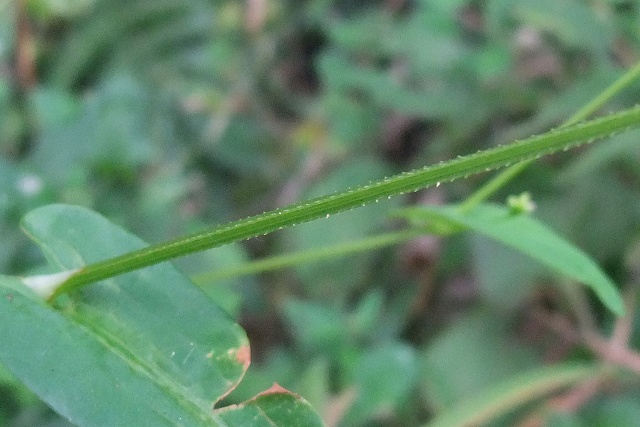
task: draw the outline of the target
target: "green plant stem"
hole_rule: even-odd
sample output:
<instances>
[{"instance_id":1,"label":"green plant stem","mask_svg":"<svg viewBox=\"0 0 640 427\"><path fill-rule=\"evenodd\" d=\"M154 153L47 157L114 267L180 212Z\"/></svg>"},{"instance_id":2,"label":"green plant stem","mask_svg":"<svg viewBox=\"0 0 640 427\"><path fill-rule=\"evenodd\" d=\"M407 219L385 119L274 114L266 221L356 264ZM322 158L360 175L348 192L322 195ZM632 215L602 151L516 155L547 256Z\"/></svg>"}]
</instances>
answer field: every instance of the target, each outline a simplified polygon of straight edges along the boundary
<instances>
[{"instance_id":1,"label":"green plant stem","mask_svg":"<svg viewBox=\"0 0 640 427\"><path fill-rule=\"evenodd\" d=\"M432 166L407 172L360 187L329 195L212 228L206 231L151 246L84 267L56 287L48 300L53 300L59 295L91 283L171 259L236 241L261 235L290 226L320 218L354 208L384 198L417 190L473 174L491 170L564 149L623 131L640 124L640 108L636 107L588 122L556 130L509 144L455 159Z\"/></svg>"},{"instance_id":2,"label":"green plant stem","mask_svg":"<svg viewBox=\"0 0 640 427\"><path fill-rule=\"evenodd\" d=\"M586 119L604 106L607 102L640 76L640 61L622 76L609 86L562 124L561 127L569 126ZM511 166L497 175L477 190L462 203L460 205L461 211L468 211L480 203L486 200L516 176L527 168L532 163L531 159Z\"/></svg>"},{"instance_id":3,"label":"green plant stem","mask_svg":"<svg viewBox=\"0 0 640 427\"><path fill-rule=\"evenodd\" d=\"M610 100L630 84L640 77L640 62L639 62L631 68L613 83L599 94L591 101L576 112L570 119L566 121L564 125L570 125L586 119L601 108Z\"/></svg>"},{"instance_id":4,"label":"green plant stem","mask_svg":"<svg viewBox=\"0 0 640 427\"><path fill-rule=\"evenodd\" d=\"M195 283L201 285L223 279L260 273L261 272L284 268L307 263L349 255L356 253L373 250L412 240L425 233L420 229L410 229L401 231L386 233L352 242L333 245L325 247L309 250L289 253L262 259L201 274L190 277Z\"/></svg>"},{"instance_id":5,"label":"green plant stem","mask_svg":"<svg viewBox=\"0 0 640 427\"><path fill-rule=\"evenodd\" d=\"M573 364L566 363L557 365L539 368L529 372L523 372L511 378L489 387L476 395L460 402L437 415L423 427L455 427L488 425L488 423L520 406L533 401L558 390L576 383L592 379L605 378L611 376L612 370L609 366L603 365Z\"/></svg>"}]
</instances>

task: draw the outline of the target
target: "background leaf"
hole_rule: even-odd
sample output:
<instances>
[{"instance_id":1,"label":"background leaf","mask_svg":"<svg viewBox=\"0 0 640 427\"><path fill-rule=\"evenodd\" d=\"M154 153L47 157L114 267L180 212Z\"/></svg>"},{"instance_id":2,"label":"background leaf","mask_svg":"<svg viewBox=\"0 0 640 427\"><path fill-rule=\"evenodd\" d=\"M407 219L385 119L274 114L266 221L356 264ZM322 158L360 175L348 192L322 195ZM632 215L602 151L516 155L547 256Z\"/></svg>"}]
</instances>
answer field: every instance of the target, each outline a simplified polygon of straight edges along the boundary
<instances>
[{"instance_id":1,"label":"background leaf","mask_svg":"<svg viewBox=\"0 0 640 427\"><path fill-rule=\"evenodd\" d=\"M421 384L430 406L438 412L476 395L482 395L484 390L518 373L537 366L540 361L535 351L527 346L515 346L516 338L509 333L510 325L499 313L491 314L487 310L468 314L453 324L439 335L422 355Z\"/></svg>"},{"instance_id":2,"label":"background leaf","mask_svg":"<svg viewBox=\"0 0 640 427\"><path fill-rule=\"evenodd\" d=\"M615 313L620 314L624 311L622 298L614 283L604 273L593 260L577 248L528 215L512 213L508 208L486 204L477 206L467 212L462 212L457 206L425 206L404 211L404 215L419 221L435 219L456 224L483 234L526 254L559 272L564 274L592 288L604 305Z\"/></svg>"},{"instance_id":3,"label":"background leaf","mask_svg":"<svg viewBox=\"0 0 640 427\"><path fill-rule=\"evenodd\" d=\"M238 405L233 405L216 411L222 420L231 426L241 426L248 425L257 427L288 426L313 427L324 425L317 414L306 401L274 384L273 387L245 403Z\"/></svg>"}]
</instances>

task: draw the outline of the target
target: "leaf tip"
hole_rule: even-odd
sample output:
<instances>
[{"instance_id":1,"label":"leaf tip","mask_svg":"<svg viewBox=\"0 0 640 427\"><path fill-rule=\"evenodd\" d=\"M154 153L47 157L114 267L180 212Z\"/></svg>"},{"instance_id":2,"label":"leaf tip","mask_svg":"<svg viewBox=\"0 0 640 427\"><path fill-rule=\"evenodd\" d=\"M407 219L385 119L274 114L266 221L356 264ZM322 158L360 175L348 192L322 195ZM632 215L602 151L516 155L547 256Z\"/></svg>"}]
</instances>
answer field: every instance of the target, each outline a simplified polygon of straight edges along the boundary
<instances>
[{"instance_id":1,"label":"leaf tip","mask_svg":"<svg viewBox=\"0 0 640 427\"><path fill-rule=\"evenodd\" d=\"M38 275L20 278L23 283L41 297L48 300L62 284L80 269L74 269L50 274Z\"/></svg>"},{"instance_id":2,"label":"leaf tip","mask_svg":"<svg viewBox=\"0 0 640 427\"><path fill-rule=\"evenodd\" d=\"M279 384L274 382L272 386L268 389L260 393L256 396L256 398L261 397L268 395L275 394L287 394L296 396L296 394L279 385Z\"/></svg>"}]
</instances>

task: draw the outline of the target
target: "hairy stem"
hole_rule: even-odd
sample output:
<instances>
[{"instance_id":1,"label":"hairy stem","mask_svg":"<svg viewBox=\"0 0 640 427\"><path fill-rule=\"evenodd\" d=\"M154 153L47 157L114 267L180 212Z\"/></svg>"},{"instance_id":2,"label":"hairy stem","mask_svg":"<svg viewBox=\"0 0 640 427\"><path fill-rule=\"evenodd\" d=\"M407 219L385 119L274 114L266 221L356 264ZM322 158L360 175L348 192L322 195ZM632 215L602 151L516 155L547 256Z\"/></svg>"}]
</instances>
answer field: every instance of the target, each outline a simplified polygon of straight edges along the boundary
<instances>
[{"instance_id":1,"label":"hairy stem","mask_svg":"<svg viewBox=\"0 0 640 427\"><path fill-rule=\"evenodd\" d=\"M373 183L282 208L259 215L230 223L184 237L157 244L84 267L58 286L48 300L53 300L59 295L90 283L171 259L236 241L262 235L286 227L320 218L354 208L383 198L414 191L444 182L491 170L518 162L534 159L540 156L605 137L640 125L640 107L635 107L609 116L567 127L491 149L394 176Z\"/></svg>"},{"instance_id":2,"label":"hairy stem","mask_svg":"<svg viewBox=\"0 0 640 427\"><path fill-rule=\"evenodd\" d=\"M640 76L640 62L639 62L613 83L588 103L562 124L562 127L569 126L584 120L596 112L617 94ZM514 165L503 171L477 190L460 205L461 210L467 211L487 199L525 169L526 169L533 160L529 160Z\"/></svg>"}]
</instances>

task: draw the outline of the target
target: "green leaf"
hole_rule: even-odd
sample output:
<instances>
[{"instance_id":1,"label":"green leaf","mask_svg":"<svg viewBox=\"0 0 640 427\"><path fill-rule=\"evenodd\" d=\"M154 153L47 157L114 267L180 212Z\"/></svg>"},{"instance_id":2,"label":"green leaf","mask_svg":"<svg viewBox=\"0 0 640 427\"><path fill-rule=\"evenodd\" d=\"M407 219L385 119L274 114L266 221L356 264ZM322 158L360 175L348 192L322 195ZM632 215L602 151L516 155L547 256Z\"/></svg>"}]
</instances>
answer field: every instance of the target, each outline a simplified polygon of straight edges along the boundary
<instances>
[{"instance_id":1,"label":"green leaf","mask_svg":"<svg viewBox=\"0 0 640 427\"><path fill-rule=\"evenodd\" d=\"M470 313L451 325L430 343L422 356L421 385L429 401L431 407L437 412L481 393L488 388L515 375L519 372L531 369L540 364L539 358L534 350L517 342L517 338L510 334L508 321L504 320L504 315L491 311L483 310Z\"/></svg>"},{"instance_id":2,"label":"green leaf","mask_svg":"<svg viewBox=\"0 0 640 427\"><path fill-rule=\"evenodd\" d=\"M207 141L205 149L211 153L211 158L216 162L221 164L240 176L266 176L273 175L273 171L278 169L278 165L274 162L273 153L276 146L273 141L266 137L267 131L254 123L249 116L236 115L230 119L226 127L214 145Z\"/></svg>"},{"instance_id":3,"label":"green leaf","mask_svg":"<svg viewBox=\"0 0 640 427\"><path fill-rule=\"evenodd\" d=\"M403 215L415 220L446 222L478 232L528 255L556 271L566 275L592 288L603 304L620 316L624 311L622 298L615 285L589 256L556 234L544 225L528 215L514 214L507 208L487 204L477 206L464 214L457 206L425 206L403 210Z\"/></svg>"},{"instance_id":4,"label":"green leaf","mask_svg":"<svg viewBox=\"0 0 640 427\"><path fill-rule=\"evenodd\" d=\"M34 405L39 403L39 400L35 394L27 388L0 363L0 401L4 403L0 408L0 425L8 425L2 422L7 415L16 410L16 407Z\"/></svg>"},{"instance_id":5,"label":"green leaf","mask_svg":"<svg viewBox=\"0 0 640 427\"><path fill-rule=\"evenodd\" d=\"M0 360L54 409L78 425L218 425L212 415L212 405L237 385L249 364L249 350L246 335L224 312L169 264L162 264L90 286L77 293L58 310L51 308L14 278L4 277L0 282L0 322L5 346L0 347ZM78 207L53 205L32 211L24 218L23 227L41 247L55 269L70 269L119 253L142 247L144 243L96 214Z\"/></svg>"},{"instance_id":6,"label":"green leaf","mask_svg":"<svg viewBox=\"0 0 640 427\"><path fill-rule=\"evenodd\" d=\"M408 399L411 391L417 381L418 363L414 348L402 343L386 343L374 347L370 350L363 353L355 367L353 374L355 386L357 392L352 405L341 421L341 425L348 426L365 426L370 425L378 418L383 418Z\"/></svg>"},{"instance_id":7,"label":"green leaf","mask_svg":"<svg viewBox=\"0 0 640 427\"><path fill-rule=\"evenodd\" d=\"M222 421L231 426L269 427L280 426L312 427L323 425L322 421L310 405L305 400L275 384L270 389L260 394L253 399L240 405L233 405L216 411Z\"/></svg>"},{"instance_id":8,"label":"green leaf","mask_svg":"<svg viewBox=\"0 0 640 427\"><path fill-rule=\"evenodd\" d=\"M181 71L188 69L193 62L189 55L199 48L203 48L212 35L214 10L208 2L196 0L158 0L151 2L144 0L117 1L98 2L74 22L72 31L65 32L53 54L53 58L47 69L48 73L47 80L55 82L56 86L68 88L90 75L94 80L111 71L134 70L148 81L172 81L169 76L182 75Z\"/></svg>"},{"instance_id":9,"label":"green leaf","mask_svg":"<svg viewBox=\"0 0 640 427\"><path fill-rule=\"evenodd\" d=\"M323 97L321 102L332 141L350 148L355 147L359 144L365 144L371 139L376 137L379 131L381 121L382 121L380 112L375 109L371 108L365 103L356 99L346 96L339 90L329 90Z\"/></svg>"},{"instance_id":10,"label":"green leaf","mask_svg":"<svg viewBox=\"0 0 640 427\"><path fill-rule=\"evenodd\" d=\"M80 425L173 425L172 420L182 420L185 425L217 425L207 414L211 402L202 401L198 384L193 380L187 381L192 365L180 366L186 355L180 351L181 360L170 361L170 354L151 344L149 339L141 336L138 344L133 346L129 337L120 337L113 331L103 330L87 321L54 310L42 303L40 298L26 291L17 278L1 277L0 322L5 345L0 349L0 358L4 364L54 409L74 423ZM219 391L227 381L221 377L216 382ZM112 319L114 324L122 319Z\"/></svg>"},{"instance_id":11,"label":"green leaf","mask_svg":"<svg viewBox=\"0 0 640 427\"><path fill-rule=\"evenodd\" d=\"M72 176L86 170L99 170L114 176L128 177L138 167L149 163L152 152L151 142L153 138L152 127L156 112L151 111L151 98L144 92L145 87L126 75L118 75L106 80L94 90L93 95L81 101L59 90L44 88L34 92L31 101L32 111L40 126L37 143L29 156L29 161L37 171L45 175L55 183L69 183ZM92 141L92 145L85 142Z\"/></svg>"},{"instance_id":12,"label":"green leaf","mask_svg":"<svg viewBox=\"0 0 640 427\"><path fill-rule=\"evenodd\" d=\"M513 312L522 308L522 304L526 304L539 284L538 279L549 272L541 263L533 262L529 256L510 247L504 245L497 241L480 234L476 234L467 241L472 252L472 267L478 282L478 286L484 301L494 307ZM499 259L499 264L495 261Z\"/></svg>"},{"instance_id":13,"label":"green leaf","mask_svg":"<svg viewBox=\"0 0 640 427\"><path fill-rule=\"evenodd\" d=\"M378 70L361 67L355 67L338 55L325 54L319 60L318 67L328 86L335 90L346 92L353 91L360 91L368 96L373 104L382 109L391 109L401 113L431 118L444 118L453 117L462 109L469 107L463 88L452 84L448 85L435 85L428 90L404 87L393 79L392 76Z\"/></svg>"},{"instance_id":14,"label":"green leaf","mask_svg":"<svg viewBox=\"0 0 640 427\"><path fill-rule=\"evenodd\" d=\"M443 427L484 425L489 421L514 409L519 406L544 396L556 390L587 379L592 378L602 373L602 367L591 365L564 364L550 367L543 367L524 373L488 389L481 393L446 410L429 423L427 427Z\"/></svg>"},{"instance_id":15,"label":"green leaf","mask_svg":"<svg viewBox=\"0 0 640 427\"><path fill-rule=\"evenodd\" d=\"M169 264L166 263L91 285L61 301L57 310L48 305L17 278L0 277L0 331L7 345L0 347L0 362L59 413L77 425L132 425L175 426L233 425L212 406L234 389L250 364L249 346L244 331L220 308ZM31 211L23 221L24 228L41 247L54 268L72 269L112 254L143 247L142 241L92 212L78 207L52 205ZM264 425L321 425L318 416L304 400L286 391L277 391L224 411L245 420L252 419L257 407L264 416ZM298 418L307 424L286 424Z\"/></svg>"},{"instance_id":16,"label":"green leaf","mask_svg":"<svg viewBox=\"0 0 640 427\"><path fill-rule=\"evenodd\" d=\"M292 333L298 344L296 345L302 350L312 352L321 351L333 354L338 354L341 348L345 345L348 338L345 328L346 319L344 314L337 308L328 306L320 303L308 302L291 299L284 305L284 314L289 322L293 330Z\"/></svg>"}]
</instances>

